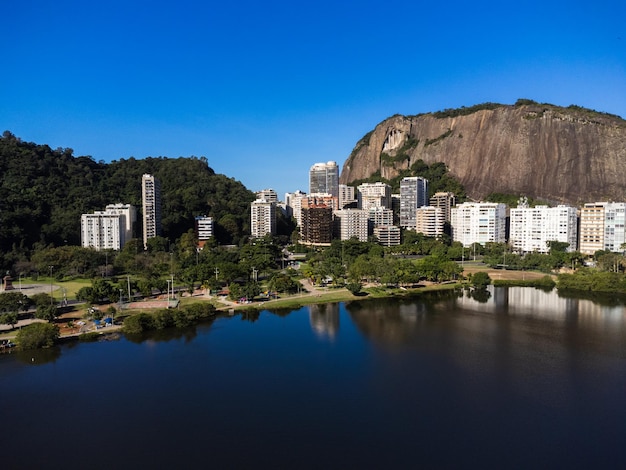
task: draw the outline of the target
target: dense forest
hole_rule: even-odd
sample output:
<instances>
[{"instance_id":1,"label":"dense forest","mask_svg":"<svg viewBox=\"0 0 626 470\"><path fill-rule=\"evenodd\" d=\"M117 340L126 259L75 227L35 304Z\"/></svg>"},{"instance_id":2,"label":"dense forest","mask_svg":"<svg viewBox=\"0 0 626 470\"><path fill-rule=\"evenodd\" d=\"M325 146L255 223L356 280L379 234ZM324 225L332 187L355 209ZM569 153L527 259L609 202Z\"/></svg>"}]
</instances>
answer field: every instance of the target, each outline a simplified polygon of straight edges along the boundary
<instances>
[{"instance_id":1,"label":"dense forest","mask_svg":"<svg viewBox=\"0 0 626 470\"><path fill-rule=\"evenodd\" d=\"M208 165L205 157L174 158L158 157L120 159L111 163L97 162L89 156L74 156L71 148L52 149L48 146L23 141L6 130L0 138L0 266L7 266L20 258L29 257L33 250L51 246L80 245L80 214L104 209L107 204L128 203L137 206L139 220L141 211L141 176L145 173L154 174L161 182L163 236L173 242L194 226L194 217L198 215L212 216L216 223L216 237L219 244L238 243L249 230L249 203L255 199L255 195L236 180L214 172Z\"/></svg>"}]
</instances>

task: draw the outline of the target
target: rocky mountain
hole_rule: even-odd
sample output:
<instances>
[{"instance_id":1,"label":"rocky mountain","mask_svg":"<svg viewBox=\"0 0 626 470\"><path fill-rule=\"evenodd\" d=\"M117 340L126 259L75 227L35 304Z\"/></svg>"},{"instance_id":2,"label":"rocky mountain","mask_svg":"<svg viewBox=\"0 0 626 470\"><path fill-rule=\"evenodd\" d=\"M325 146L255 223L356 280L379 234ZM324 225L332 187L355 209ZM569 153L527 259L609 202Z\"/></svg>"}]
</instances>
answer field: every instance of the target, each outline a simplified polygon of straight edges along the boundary
<instances>
[{"instance_id":1,"label":"rocky mountain","mask_svg":"<svg viewBox=\"0 0 626 470\"><path fill-rule=\"evenodd\" d=\"M626 121L618 116L597 112L576 106L562 107L519 99L514 106L488 103L476 106L412 116L395 115L385 120L359 141L344 165L339 182L346 184L375 175L387 179L391 179L420 159L429 164L444 162L450 173L463 184L470 199L480 200L492 193L519 194L552 202L575 204L604 200L626 201Z\"/></svg>"}]
</instances>

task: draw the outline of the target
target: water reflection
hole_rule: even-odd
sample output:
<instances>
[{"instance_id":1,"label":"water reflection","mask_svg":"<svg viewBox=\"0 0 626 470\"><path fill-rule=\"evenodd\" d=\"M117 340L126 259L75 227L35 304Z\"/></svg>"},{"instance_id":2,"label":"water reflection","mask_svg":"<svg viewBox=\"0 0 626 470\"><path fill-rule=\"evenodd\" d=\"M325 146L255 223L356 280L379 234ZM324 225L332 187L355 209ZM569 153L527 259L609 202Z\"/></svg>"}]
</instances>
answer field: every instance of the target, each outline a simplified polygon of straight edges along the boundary
<instances>
[{"instance_id":1,"label":"water reflection","mask_svg":"<svg viewBox=\"0 0 626 470\"><path fill-rule=\"evenodd\" d=\"M340 304L336 303L326 304L311 305L308 307L309 311L309 319L312 330L317 336L323 338L334 339L338 333L339 329L339 308Z\"/></svg>"},{"instance_id":2,"label":"water reflection","mask_svg":"<svg viewBox=\"0 0 626 470\"><path fill-rule=\"evenodd\" d=\"M445 335L460 334L462 344L470 334L480 338L484 342L527 342L533 335L538 334L575 342L579 341L595 350L606 348L600 345L608 339L617 341L610 347L617 348L621 347L619 342L626 339L626 315L624 306L601 305L585 299L565 297L556 291L548 292L539 289L518 287L503 288L490 286L487 295L477 299L473 291L459 291L425 297L419 301L405 301L391 302L378 300L345 304L355 326L367 337L391 344L413 343L424 338L415 339L425 326L445 329ZM517 318L523 322L510 323Z\"/></svg>"}]
</instances>

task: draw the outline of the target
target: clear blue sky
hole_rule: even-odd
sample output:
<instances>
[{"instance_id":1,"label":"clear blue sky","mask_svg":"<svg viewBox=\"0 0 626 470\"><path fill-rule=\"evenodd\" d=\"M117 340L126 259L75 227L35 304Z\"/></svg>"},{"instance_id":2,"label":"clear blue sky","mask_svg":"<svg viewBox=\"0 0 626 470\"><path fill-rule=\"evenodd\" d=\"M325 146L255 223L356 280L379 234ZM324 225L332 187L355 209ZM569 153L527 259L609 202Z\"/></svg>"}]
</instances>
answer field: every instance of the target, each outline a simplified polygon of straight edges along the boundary
<instances>
[{"instance_id":1,"label":"clear blue sky","mask_svg":"<svg viewBox=\"0 0 626 470\"><path fill-rule=\"evenodd\" d=\"M313 163L334 160L341 166L358 140L388 115L413 114L492 101L511 104L521 97L561 105L575 104L626 117L626 2L620 0L598 1L452 1L445 2L295 1L109 1L105 2L20 0L3 4L0 34L3 56L0 71L0 131L9 130L26 141L74 149L74 153L108 161L135 156L206 156L214 170L239 180L252 190L274 187L282 199L284 191L308 190L308 169Z\"/></svg>"}]
</instances>

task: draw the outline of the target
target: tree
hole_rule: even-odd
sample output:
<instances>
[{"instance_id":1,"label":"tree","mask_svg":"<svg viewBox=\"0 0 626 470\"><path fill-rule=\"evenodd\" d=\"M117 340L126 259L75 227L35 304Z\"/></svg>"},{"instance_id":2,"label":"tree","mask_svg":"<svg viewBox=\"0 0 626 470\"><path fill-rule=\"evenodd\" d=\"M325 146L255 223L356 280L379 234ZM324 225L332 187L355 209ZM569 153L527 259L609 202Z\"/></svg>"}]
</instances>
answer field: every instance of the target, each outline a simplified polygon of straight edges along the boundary
<instances>
[{"instance_id":1,"label":"tree","mask_svg":"<svg viewBox=\"0 0 626 470\"><path fill-rule=\"evenodd\" d=\"M11 291L0 294L0 312L13 313L17 314L21 311L27 311L33 303L30 298L20 292L15 291Z\"/></svg>"},{"instance_id":2,"label":"tree","mask_svg":"<svg viewBox=\"0 0 626 470\"><path fill-rule=\"evenodd\" d=\"M486 289L487 286L491 284L491 279L487 272L482 271L478 271L472 275L471 280L473 287L477 289Z\"/></svg>"},{"instance_id":3,"label":"tree","mask_svg":"<svg viewBox=\"0 0 626 470\"><path fill-rule=\"evenodd\" d=\"M18 322L18 317L17 313L13 312L9 312L11 313L6 313L0 314L0 324L7 324L11 326L13 329Z\"/></svg>"},{"instance_id":4,"label":"tree","mask_svg":"<svg viewBox=\"0 0 626 470\"><path fill-rule=\"evenodd\" d=\"M58 326L50 323L46 323L36 322L21 328L16 337L16 341L19 347L24 350L41 348L53 346L60 335L60 331Z\"/></svg>"},{"instance_id":5,"label":"tree","mask_svg":"<svg viewBox=\"0 0 626 470\"><path fill-rule=\"evenodd\" d=\"M59 315L58 310L56 305L46 304L48 305L38 305L35 316L40 319L47 320L45 321L51 322Z\"/></svg>"},{"instance_id":6,"label":"tree","mask_svg":"<svg viewBox=\"0 0 626 470\"><path fill-rule=\"evenodd\" d=\"M346 287L352 294L356 296L361 293L362 289L362 284L359 282L351 282L346 285Z\"/></svg>"}]
</instances>

